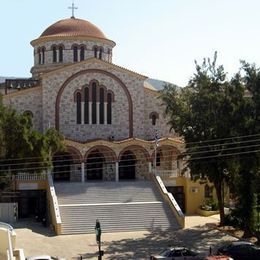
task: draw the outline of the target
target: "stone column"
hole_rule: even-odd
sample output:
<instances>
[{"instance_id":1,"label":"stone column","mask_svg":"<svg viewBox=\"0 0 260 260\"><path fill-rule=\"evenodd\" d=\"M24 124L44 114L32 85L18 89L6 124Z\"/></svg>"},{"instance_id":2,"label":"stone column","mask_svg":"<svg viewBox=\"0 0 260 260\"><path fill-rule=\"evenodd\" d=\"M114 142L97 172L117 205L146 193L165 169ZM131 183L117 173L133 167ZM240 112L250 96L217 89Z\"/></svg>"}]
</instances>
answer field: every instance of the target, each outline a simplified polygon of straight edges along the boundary
<instances>
[{"instance_id":1,"label":"stone column","mask_svg":"<svg viewBox=\"0 0 260 260\"><path fill-rule=\"evenodd\" d=\"M100 102L96 102L96 124L100 124L100 113L99 115L100 105L99 107Z\"/></svg>"},{"instance_id":2,"label":"stone column","mask_svg":"<svg viewBox=\"0 0 260 260\"><path fill-rule=\"evenodd\" d=\"M84 106L84 102L81 102L81 124L84 124L84 113L85 115L84 111L85 113Z\"/></svg>"},{"instance_id":3,"label":"stone column","mask_svg":"<svg viewBox=\"0 0 260 260\"><path fill-rule=\"evenodd\" d=\"M83 162L81 162L81 182L85 182L85 163Z\"/></svg>"},{"instance_id":4,"label":"stone column","mask_svg":"<svg viewBox=\"0 0 260 260\"><path fill-rule=\"evenodd\" d=\"M148 167L149 175L152 171L152 162L148 162Z\"/></svg>"},{"instance_id":5,"label":"stone column","mask_svg":"<svg viewBox=\"0 0 260 260\"><path fill-rule=\"evenodd\" d=\"M89 102L89 124L92 124L92 102Z\"/></svg>"},{"instance_id":6,"label":"stone column","mask_svg":"<svg viewBox=\"0 0 260 260\"><path fill-rule=\"evenodd\" d=\"M119 163L120 162L116 161L115 170L115 175L116 179L115 177L117 183L119 180Z\"/></svg>"},{"instance_id":7,"label":"stone column","mask_svg":"<svg viewBox=\"0 0 260 260\"><path fill-rule=\"evenodd\" d=\"M107 102L104 102L104 124L107 124Z\"/></svg>"}]
</instances>

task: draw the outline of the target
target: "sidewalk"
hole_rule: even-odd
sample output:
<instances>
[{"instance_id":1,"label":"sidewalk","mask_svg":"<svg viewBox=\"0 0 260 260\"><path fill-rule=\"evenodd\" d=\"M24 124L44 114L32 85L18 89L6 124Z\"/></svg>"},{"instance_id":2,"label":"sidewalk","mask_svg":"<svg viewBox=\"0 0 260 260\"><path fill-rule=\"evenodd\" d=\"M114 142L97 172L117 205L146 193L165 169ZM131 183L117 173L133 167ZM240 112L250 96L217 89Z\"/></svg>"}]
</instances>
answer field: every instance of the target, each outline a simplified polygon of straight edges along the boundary
<instances>
[{"instance_id":1,"label":"sidewalk","mask_svg":"<svg viewBox=\"0 0 260 260\"><path fill-rule=\"evenodd\" d=\"M208 254L210 245L214 251L226 241L237 240L230 236L212 228L212 224L217 223L219 219L217 215L210 217L190 216L186 217L186 224L187 228L173 232L169 230L164 232L160 230L152 232L143 231L139 232L105 233L101 236L102 244L102 249L105 253L103 259L148 259L152 253L156 253L169 245L184 245L194 249L202 253ZM87 259L97 259L97 245L95 239L94 229L93 234L79 235L71 235L55 236L53 232L37 223L19 222L16 226L15 230L17 234L17 247L24 249L26 256L32 255L47 254L54 256L58 256L67 259L79 259L80 255Z\"/></svg>"}]
</instances>

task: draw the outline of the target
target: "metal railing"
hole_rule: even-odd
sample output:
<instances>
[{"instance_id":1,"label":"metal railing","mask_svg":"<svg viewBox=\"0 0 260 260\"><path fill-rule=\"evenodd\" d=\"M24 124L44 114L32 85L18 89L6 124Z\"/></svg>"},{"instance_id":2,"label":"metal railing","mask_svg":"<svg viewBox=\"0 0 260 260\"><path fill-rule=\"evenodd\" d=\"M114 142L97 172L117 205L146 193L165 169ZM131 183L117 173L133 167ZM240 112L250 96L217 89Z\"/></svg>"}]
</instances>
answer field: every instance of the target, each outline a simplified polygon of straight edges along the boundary
<instances>
[{"instance_id":1,"label":"metal railing","mask_svg":"<svg viewBox=\"0 0 260 260\"><path fill-rule=\"evenodd\" d=\"M173 177L177 178L175 177L180 177L182 176L188 178L190 177L190 175L187 171L185 174L181 174L181 170L177 168L176 169L168 170L156 170L156 176L159 176L165 178Z\"/></svg>"},{"instance_id":2,"label":"metal railing","mask_svg":"<svg viewBox=\"0 0 260 260\"><path fill-rule=\"evenodd\" d=\"M22 181L32 181L47 180L47 173L43 172L45 173L18 173L17 175L13 175L13 179L15 180Z\"/></svg>"}]
</instances>

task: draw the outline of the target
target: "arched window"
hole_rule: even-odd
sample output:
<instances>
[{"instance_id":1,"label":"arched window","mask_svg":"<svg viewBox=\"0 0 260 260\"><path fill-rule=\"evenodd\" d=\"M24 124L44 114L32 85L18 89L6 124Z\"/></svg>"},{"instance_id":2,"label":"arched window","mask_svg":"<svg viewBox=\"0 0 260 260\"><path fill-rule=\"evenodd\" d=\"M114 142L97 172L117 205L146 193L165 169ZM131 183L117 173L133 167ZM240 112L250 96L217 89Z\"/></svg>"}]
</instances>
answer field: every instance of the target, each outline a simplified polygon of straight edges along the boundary
<instances>
[{"instance_id":1,"label":"arched window","mask_svg":"<svg viewBox=\"0 0 260 260\"><path fill-rule=\"evenodd\" d=\"M99 116L100 124L104 124L104 89L102 88L100 88L100 97L99 112Z\"/></svg>"},{"instance_id":2,"label":"arched window","mask_svg":"<svg viewBox=\"0 0 260 260\"><path fill-rule=\"evenodd\" d=\"M81 46L80 49L80 61L83 61L85 58L85 50L84 46Z\"/></svg>"},{"instance_id":3,"label":"arched window","mask_svg":"<svg viewBox=\"0 0 260 260\"><path fill-rule=\"evenodd\" d=\"M152 125L156 125L157 118L158 120L159 118L159 114L156 112L151 112L149 116L150 119L152 119Z\"/></svg>"},{"instance_id":4,"label":"arched window","mask_svg":"<svg viewBox=\"0 0 260 260\"><path fill-rule=\"evenodd\" d=\"M107 124L112 124L112 95L113 94L109 93L107 95Z\"/></svg>"},{"instance_id":5,"label":"arched window","mask_svg":"<svg viewBox=\"0 0 260 260\"><path fill-rule=\"evenodd\" d=\"M45 50L43 46L42 48L38 48L37 52L38 54L38 64L44 64L45 54Z\"/></svg>"},{"instance_id":6,"label":"arched window","mask_svg":"<svg viewBox=\"0 0 260 260\"><path fill-rule=\"evenodd\" d=\"M32 111L28 110L27 110L23 112L24 115L29 117L32 118L33 118L33 114Z\"/></svg>"},{"instance_id":7,"label":"arched window","mask_svg":"<svg viewBox=\"0 0 260 260\"><path fill-rule=\"evenodd\" d=\"M79 47L75 46L73 48L73 61L76 62L78 61L78 48Z\"/></svg>"},{"instance_id":8,"label":"arched window","mask_svg":"<svg viewBox=\"0 0 260 260\"><path fill-rule=\"evenodd\" d=\"M98 54L98 48L96 47L94 47L94 57L97 58Z\"/></svg>"},{"instance_id":9,"label":"arched window","mask_svg":"<svg viewBox=\"0 0 260 260\"><path fill-rule=\"evenodd\" d=\"M45 62L45 50L46 49L42 48L42 64L46 63Z\"/></svg>"},{"instance_id":10,"label":"arched window","mask_svg":"<svg viewBox=\"0 0 260 260\"><path fill-rule=\"evenodd\" d=\"M77 124L81 124L81 93L78 92L76 95L76 120Z\"/></svg>"},{"instance_id":11,"label":"arched window","mask_svg":"<svg viewBox=\"0 0 260 260\"><path fill-rule=\"evenodd\" d=\"M86 87L84 90L84 122L85 124L89 124L89 88Z\"/></svg>"},{"instance_id":12,"label":"arched window","mask_svg":"<svg viewBox=\"0 0 260 260\"><path fill-rule=\"evenodd\" d=\"M96 82L92 83L92 124L96 124L97 122L97 116L96 112L97 112L96 106L97 90L96 83L94 83Z\"/></svg>"},{"instance_id":13,"label":"arched window","mask_svg":"<svg viewBox=\"0 0 260 260\"><path fill-rule=\"evenodd\" d=\"M102 56L103 50L104 49L100 48L99 55L99 59L102 59Z\"/></svg>"},{"instance_id":14,"label":"arched window","mask_svg":"<svg viewBox=\"0 0 260 260\"><path fill-rule=\"evenodd\" d=\"M156 115L152 115L152 125L156 125Z\"/></svg>"},{"instance_id":15,"label":"arched window","mask_svg":"<svg viewBox=\"0 0 260 260\"><path fill-rule=\"evenodd\" d=\"M42 64L42 57L41 50L39 47L38 52L38 64Z\"/></svg>"},{"instance_id":16,"label":"arched window","mask_svg":"<svg viewBox=\"0 0 260 260\"><path fill-rule=\"evenodd\" d=\"M53 63L56 63L57 61L57 50L56 46L53 46L52 50L53 52Z\"/></svg>"},{"instance_id":17,"label":"arched window","mask_svg":"<svg viewBox=\"0 0 260 260\"><path fill-rule=\"evenodd\" d=\"M63 62L63 47L61 46L59 46L59 62Z\"/></svg>"}]
</instances>

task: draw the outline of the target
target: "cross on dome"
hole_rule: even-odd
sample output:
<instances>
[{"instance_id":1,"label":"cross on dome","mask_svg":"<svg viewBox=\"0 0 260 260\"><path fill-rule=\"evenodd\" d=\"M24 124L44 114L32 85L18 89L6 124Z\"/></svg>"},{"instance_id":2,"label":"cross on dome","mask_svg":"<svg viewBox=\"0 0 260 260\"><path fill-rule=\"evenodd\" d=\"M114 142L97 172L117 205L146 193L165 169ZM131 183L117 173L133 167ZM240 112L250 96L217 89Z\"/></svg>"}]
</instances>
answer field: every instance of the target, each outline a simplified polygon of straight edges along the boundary
<instances>
[{"instance_id":1,"label":"cross on dome","mask_svg":"<svg viewBox=\"0 0 260 260\"><path fill-rule=\"evenodd\" d=\"M79 8L74 5L74 1L73 0L72 4L73 5L67 8L72 10L72 14L71 18L75 18L74 14L74 10L78 9Z\"/></svg>"}]
</instances>

